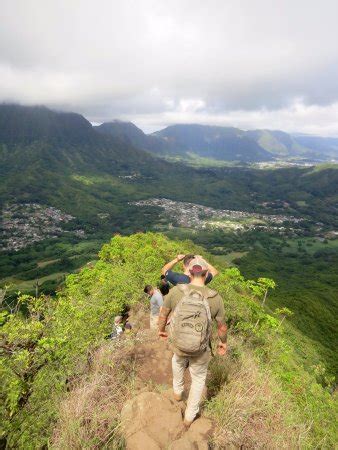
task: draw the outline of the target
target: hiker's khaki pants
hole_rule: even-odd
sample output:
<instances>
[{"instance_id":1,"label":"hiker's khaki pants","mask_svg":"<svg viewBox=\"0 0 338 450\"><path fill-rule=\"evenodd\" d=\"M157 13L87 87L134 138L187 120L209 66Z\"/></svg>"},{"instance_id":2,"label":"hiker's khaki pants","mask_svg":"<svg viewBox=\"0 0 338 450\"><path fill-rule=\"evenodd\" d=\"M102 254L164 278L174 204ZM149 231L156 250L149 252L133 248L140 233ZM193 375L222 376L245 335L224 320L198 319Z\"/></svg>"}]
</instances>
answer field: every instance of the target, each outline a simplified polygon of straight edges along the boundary
<instances>
[{"instance_id":1,"label":"hiker's khaki pants","mask_svg":"<svg viewBox=\"0 0 338 450\"><path fill-rule=\"evenodd\" d=\"M159 317L158 315L154 315L150 314L150 329L158 329L158 321Z\"/></svg>"},{"instance_id":2,"label":"hiker's khaki pants","mask_svg":"<svg viewBox=\"0 0 338 450\"><path fill-rule=\"evenodd\" d=\"M180 395L183 393L184 387L184 372L188 364L192 381L185 413L185 421L193 421L199 411L199 406L205 385L207 373L208 365L211 358L210 352L206 351L203 355L195 357L187 357L179 356L174 353L172 360L173 380L173 389L175 394Z\"/></svg>"}]
</instances>

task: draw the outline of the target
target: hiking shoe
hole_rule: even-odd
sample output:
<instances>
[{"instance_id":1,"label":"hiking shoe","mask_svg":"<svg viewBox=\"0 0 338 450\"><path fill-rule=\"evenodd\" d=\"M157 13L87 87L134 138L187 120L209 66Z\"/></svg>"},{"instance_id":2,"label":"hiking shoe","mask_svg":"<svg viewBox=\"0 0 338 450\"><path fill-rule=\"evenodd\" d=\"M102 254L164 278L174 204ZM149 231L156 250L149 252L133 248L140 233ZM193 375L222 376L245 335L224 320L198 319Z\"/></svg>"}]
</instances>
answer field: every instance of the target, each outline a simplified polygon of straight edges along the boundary
<instances>
[{"instance_id":1,"label":"hiking shoe","mask_svg":"<svg viewBox=\"0 0 338 450\"><path fill-rule=\"evenodd\" d=\"M188 421L185 419L184 418L183 424L186 430L188 430L193 422L194 421Z\"/></svg>"},{"instance_id":2,"label":"hiking shoe","mask_svg":"<svg viewBox=\"0 0 338 450\"><path fill-rule=\"evenodd\" d=\"M177 401L181 401L183 397L183 394L178 394L174 393L173 396L174 394L174 399Z\"/></svg>"}]
</instances>

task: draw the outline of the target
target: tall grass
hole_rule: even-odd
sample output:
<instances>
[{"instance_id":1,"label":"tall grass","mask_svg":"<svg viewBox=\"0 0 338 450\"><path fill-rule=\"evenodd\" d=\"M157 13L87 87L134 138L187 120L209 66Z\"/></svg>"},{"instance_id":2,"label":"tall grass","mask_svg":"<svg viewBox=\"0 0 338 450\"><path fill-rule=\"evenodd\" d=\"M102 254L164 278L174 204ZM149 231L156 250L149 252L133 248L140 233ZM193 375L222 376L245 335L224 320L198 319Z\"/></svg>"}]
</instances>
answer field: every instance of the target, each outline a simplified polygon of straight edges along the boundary
<instances>
[{"instance_id":1,"label":"tall grass","mask_svg":"<svg viewBox=\"0 0 338 450\"><path fill-rule=\"evenodd\" d=\"M213 443L216 449L234 448L275 449L288 449L305 448L307 437L307 431L306 427L295 413L281 387L275 380L271 372L266 368L262 369L250 350L240 339L232 335L231 340L232 350L227 358L215 357L210 366L210 374L208 382L208 389L217 394L210 399L206 406L206 414L214 421L216 425Z\"/></svg>"},{"instance_id":2,"label":"tall grass","mask_svg":"<svg viewBox=\"0 0 338 450\"><path fill-rule=\"evenodd\" d=\"M92 366L85 379L81 378L78 383L76 382L60 406L58 423L53 435L52 448L58 450L70 449L74 450L91 449L120 449L124 448L123 439L119 431L119 415L124 402L133 394L133 359L128 341L111 342L110 341L98 349L92 356Z\"/></svg>"}]
</instances>

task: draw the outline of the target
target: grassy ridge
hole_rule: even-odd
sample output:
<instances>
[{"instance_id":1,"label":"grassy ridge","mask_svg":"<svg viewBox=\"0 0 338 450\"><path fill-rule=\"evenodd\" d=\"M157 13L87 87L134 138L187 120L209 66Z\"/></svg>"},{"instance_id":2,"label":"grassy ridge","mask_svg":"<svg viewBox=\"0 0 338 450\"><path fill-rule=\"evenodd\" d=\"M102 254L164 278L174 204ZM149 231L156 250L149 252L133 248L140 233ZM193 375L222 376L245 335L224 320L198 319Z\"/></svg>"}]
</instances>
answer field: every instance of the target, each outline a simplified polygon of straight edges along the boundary
<instances>
[{"instance_id":1,"label":"grassy ridge","mask_svg":"<svg viewBox=\"0 0 338 450\"><path fill-rule=\"evenodd\" d=\"M76 274L67 277L65 288L56 299L23 297L20 301L30 313L27 317L18 312L12 314L2 313L2 333L4 358L1 363L1 383L3 387L1 407L2 437L7 440L7 446L21 449L32 448L42 448L50 439L55 422L58 418L60 402L65 398L70 380L86 377L88 358L93 349L101 346L110 330L113 316L122 310L125 304L135 304L139 301L144 283L157 283L162 264L178 253L191 252L203 253L202 249L195 246L190 242L174 242L159 234L148 233L124 237L117 236L102 248L98 262ZM334 403L327 389L322 387L314 374L310 374L303 369L278 317L274 317L263 310L254 294L259 286L256 282L247 283L236 268L222 270L213 283L213 287L219 290L224 299L228 321L234 338L230 363L235 365L235 361L254 359L258 379L268 378L282 397L288 413L281 421L286 424L291 417L295 427L300 430L299 438L304 448L332 448L335 442ZM227 390L222 381L219 391L209 405L209 413L222 427L222 408L225 404ZM259 411L263 407L264 399L258 391L256 407ZM273 412L264 408L263 416L267 422L273 419ZM239 371L237 385L245 384L244 372ZM242 411L250 419L254 411L250 409ZM276 443L283 437L277 433L274 438Z\"/></svg>"}]
</instances>

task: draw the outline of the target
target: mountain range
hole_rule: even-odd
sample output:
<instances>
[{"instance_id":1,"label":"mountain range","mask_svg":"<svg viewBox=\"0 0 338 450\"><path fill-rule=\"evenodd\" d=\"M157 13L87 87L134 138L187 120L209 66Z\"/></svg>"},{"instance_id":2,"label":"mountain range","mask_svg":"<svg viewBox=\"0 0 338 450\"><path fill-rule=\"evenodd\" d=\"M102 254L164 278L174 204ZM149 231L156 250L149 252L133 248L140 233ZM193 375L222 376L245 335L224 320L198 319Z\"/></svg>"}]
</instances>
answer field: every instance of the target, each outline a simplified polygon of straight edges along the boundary
<instances>
[{"instance_id":1,"label":"mountain range","mask_svg":"<svg viewBox=\"0 0 338 450\"><path fill-rule=\"evenodd\" d=\"M82 145L81 159L87 160L84 156L86 147L95 145L101 147L99 163L113 159L118 167L126 160L128 168L132 160L137 162L137 166L151 163L151 159L142 152L141 158L140 150L162 157L179 157L186 159L197 156L222 161L248 163L286 159L316 161L325 161L338 158L338 138L330 138L302 135L292 135L282 131L264 130L254 130L244 131L237 128L192 124L172 125L151 134L146 134L131 122L113 121L94 126L79 114L53 111L43 106L33 107L2 104L0 108L0 143L7 145L30 145L40 140L57 147L73 145ZM96 156L91 154L90 159Z\"/></svg>"},{"instance_id":2,"label":"mountain range","mask_svg":"<svg viewBox=\"0 0 338 450\"><path fill-rule=\"evenodd\" d=\"M178 156L189 159L190 157L195 156L223 161L234 161L247 163L267 161L273 161L277 159L287 159L313 161L325 161L338 158L338 138L325 138L313 136L293 135L281 131L265 130L253 130L245 131L237 128L192 124L173 125L151 134L146 134L131 122L112 121L95 127L100 133L124 139L136 147L164 157L173 156Z\"/></svg>"},{"instance_id":3,"label":"mountain range","mask_svg":"<svg viewBox=\"0 0 338 450\"><path fill-rule=\"evenodd\" d=\"M171 162L159 157L169 154L187 154L192 150L210 158L241 158L243 162L266 160L273 161L277 152L287 149L288 154L299 150L298 144L285 134L276 131L274 145L275 156L271 146L269 153L262 145L262 140L267 143L266 133L245 132L236 129L195 125L178 125L169 127L159 132L147 135L133 124L118 121L94 127L80 114L51 111L44 107L28 107L16 105L0 105L0 204L20 202L35 202L59 208L93 225L93 230L97 225L96 214L109 213L112 221L106 226L138 223L136 209L131 210L130 202L155 196L202 204L218 208L257 210L258 204L283 198L295 205L299 202L310 203L325 215L334 207L334 184L338 171L329 168L316 172L312 168L280 171L233 167L216 168L202 167L194 168L180 162ZM209 151L205 151L203 143L209 141ZM310 211L309 206L304 209L304 214Z\"/></svg>"}]
</instances>

